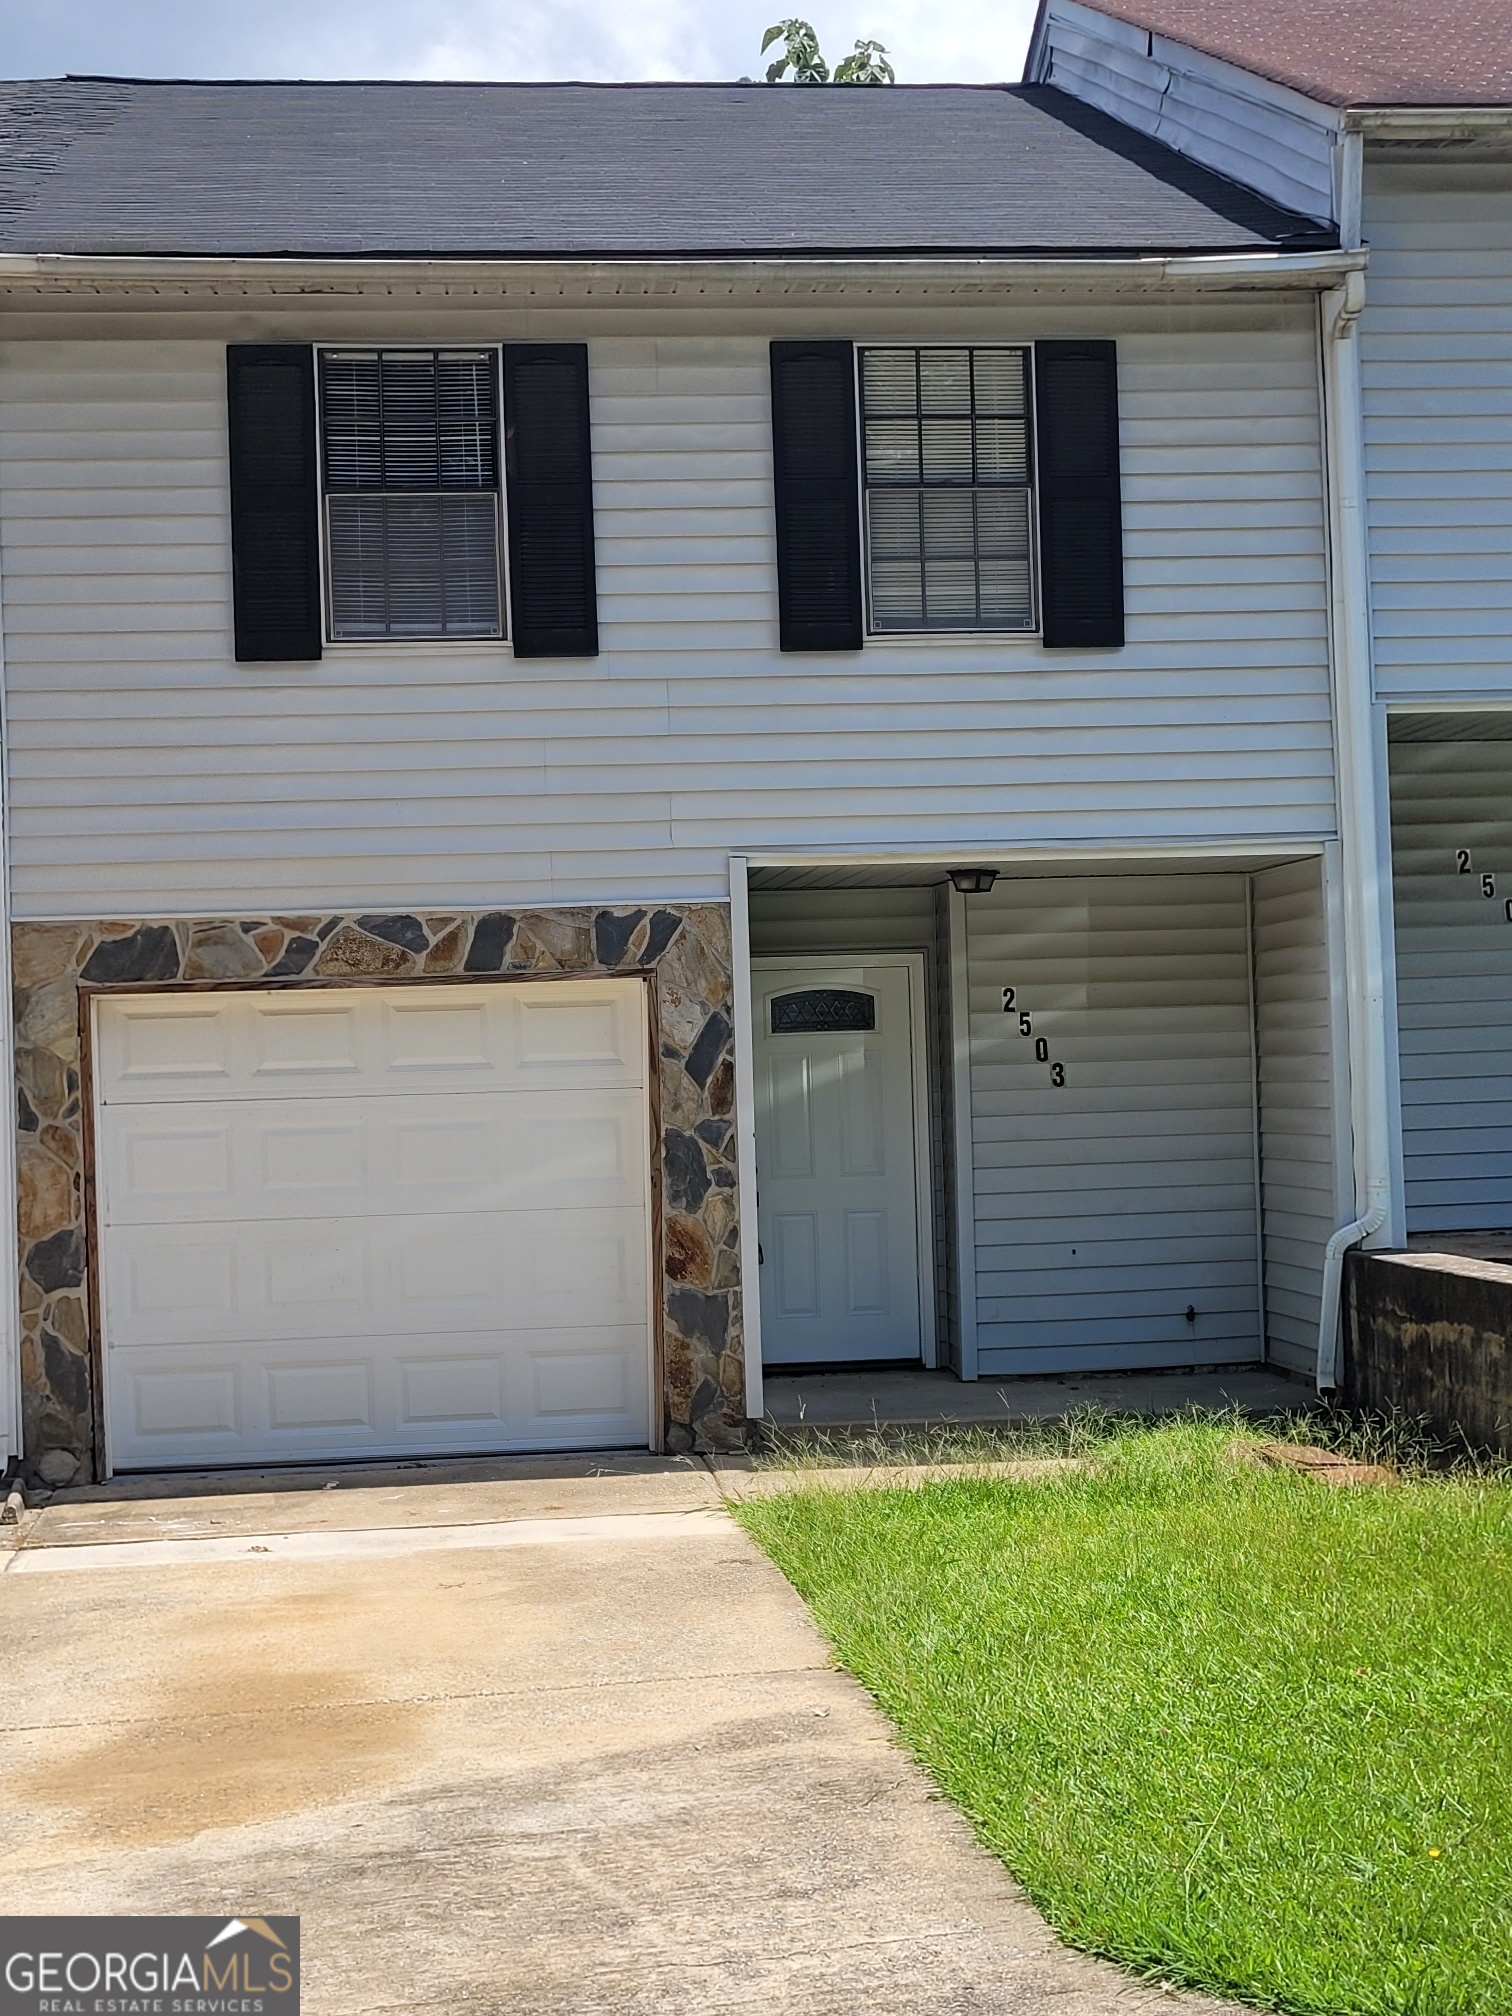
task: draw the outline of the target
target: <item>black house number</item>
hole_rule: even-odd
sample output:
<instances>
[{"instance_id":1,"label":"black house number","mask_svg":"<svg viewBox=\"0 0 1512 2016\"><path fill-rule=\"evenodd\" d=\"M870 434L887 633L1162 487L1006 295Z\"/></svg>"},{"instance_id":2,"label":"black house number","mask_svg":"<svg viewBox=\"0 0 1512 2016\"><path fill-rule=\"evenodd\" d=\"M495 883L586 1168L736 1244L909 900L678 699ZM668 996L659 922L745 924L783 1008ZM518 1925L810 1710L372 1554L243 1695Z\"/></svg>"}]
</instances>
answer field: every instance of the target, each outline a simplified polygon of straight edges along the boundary
<instances>
[{"instance_id":1,"label":"black house number","mask_svg":"<svg viewBox=\"0 0 1512 2016\"><path fill-rule=\"evenodd\" d=\"M1021 1038L1033 1038L1033 1022L1031 1012L1017 1008L1017 989L1006 985L1002 990L1002 1013L1007 1014L1018 1011L1018 1032ZM1051 1085L1059 1089L1065 1086L1066 1080L1064 1064L1050 1059L1048 1040L1042 1036L1034 1039L1036 1062L1049 1064Z\"/></svg>"},{"instance_id":2,"label":"black house number","mask_svg":"<svg viewBox=\"0 0 1512 2016\"><path fill-rule=\"evenodd\" d=\"M1495 900L1497 896L1496 876L1494 872L1481 871L1479 878L1480 895L1486 900ZM1456 870L1458 874L1464 875L1474 873L1472 849L1464 848L1455 849ZM1506 922L1512 926L1512 899L1503 899L1503 914Z\"/></svg>"}]
</instances>

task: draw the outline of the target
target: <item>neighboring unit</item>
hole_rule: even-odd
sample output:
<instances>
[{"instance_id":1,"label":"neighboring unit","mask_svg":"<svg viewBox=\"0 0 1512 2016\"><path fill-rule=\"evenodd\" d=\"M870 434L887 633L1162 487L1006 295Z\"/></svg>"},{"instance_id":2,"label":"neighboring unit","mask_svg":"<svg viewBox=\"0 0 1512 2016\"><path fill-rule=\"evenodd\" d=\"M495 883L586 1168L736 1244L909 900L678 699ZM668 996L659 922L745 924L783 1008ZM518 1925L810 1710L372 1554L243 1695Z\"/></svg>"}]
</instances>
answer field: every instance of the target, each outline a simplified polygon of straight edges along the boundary
<instances>
[{"instance_id":1,"label":"neighboring unit","mask_svg":"<svg viewBox=\"0 0 1512 2016\"><path fill-rule=\"evenodd\" d=\"M1055 81L998 89L24 83L0 87L0 531L20 1158L20 1383L28 1445L119 1470L563 1447L730 1447L761 1412L762 1367L921 1362L974 1377L1270 1363L1314 1376L1331 1235L1358 1214L1350 1122L1380 1090L1340 1005L1381 966L1344 873L1358 783L1333 704L1351 671L1319 325L1351 307L1363 263L1304 171L1254 193Z\"/></svg>"},{"instance_id":2,"label":"neighboring unit","mask_svg":"<svg viewBox=\"0 0 1512 2016\"><path fill-rule=\"evenodd\" d=\"M1325 350L1334 428L1331 477L1347 518L1337 571L1338 701L1346 897L1358 914L1356 1191L1363 1234L1374 1247L1444 1246L1500 1263L1512 1248L1485 1235L1512 1231L1512 3L1469 0L1410 7L1395 0L1273 0L1242 11L1217 0L1044 0L1026 73L1272 199L1288 201L1369 253L1368 280L1356 278L1325 307Z\"/></svg>"}]
</instances>

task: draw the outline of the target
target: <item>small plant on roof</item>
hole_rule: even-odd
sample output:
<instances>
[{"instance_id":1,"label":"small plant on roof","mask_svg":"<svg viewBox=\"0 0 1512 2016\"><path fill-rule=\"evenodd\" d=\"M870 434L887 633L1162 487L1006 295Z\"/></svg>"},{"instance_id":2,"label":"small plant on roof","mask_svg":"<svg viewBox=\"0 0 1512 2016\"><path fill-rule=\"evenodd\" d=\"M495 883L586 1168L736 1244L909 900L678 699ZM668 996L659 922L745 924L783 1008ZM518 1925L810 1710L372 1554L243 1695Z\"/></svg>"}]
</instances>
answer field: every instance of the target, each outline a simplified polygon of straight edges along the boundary
<instances>
[{"instance_id":1,"label":"small plant on roof","mask_svg":"<svg viewBox=\"0 0 1512 2016\"><path fill-rule=\"evenodd\" d=\"M896 80L884 46L874 40L856 40L853 54L841 60L832 74L820 50L816 31L810 23L796 18L780 21L766 30L761 47L763 55L779 38L785 42L785 53L770 64L765 75L768 83L781 83L790 71L793 82L801 84L891 84Z\"/></svg>"},{"instance_id":2,"label":"small plant on roof","mask_svg":"<svg viewBox=\"0 0 1512 2016\"><path fill-rule=\"evenodd\" d=\"M811 24L797 19L787 19L772 25L766 30L761 47L762 54L779 38L785 38L785 53L768 67L766 75L768 83L779 83L791 68L794 82L802 84L823 84L830 81L830 73L819 49L817 34Z\"/></svg>"},{"instance_id":3,"label":"small plant on roof","mask_svg":"<svg viewBox=\"0 0 1512 2016\"><path fill-rule=\"evenodd\" d=\"M864 85L891 84L896 81L893 68L888 60L885 46L872 39L857 39L853 53L837 64L833 74L833 81L838 84L860 84Z\"/></svg>"}]
</instances>

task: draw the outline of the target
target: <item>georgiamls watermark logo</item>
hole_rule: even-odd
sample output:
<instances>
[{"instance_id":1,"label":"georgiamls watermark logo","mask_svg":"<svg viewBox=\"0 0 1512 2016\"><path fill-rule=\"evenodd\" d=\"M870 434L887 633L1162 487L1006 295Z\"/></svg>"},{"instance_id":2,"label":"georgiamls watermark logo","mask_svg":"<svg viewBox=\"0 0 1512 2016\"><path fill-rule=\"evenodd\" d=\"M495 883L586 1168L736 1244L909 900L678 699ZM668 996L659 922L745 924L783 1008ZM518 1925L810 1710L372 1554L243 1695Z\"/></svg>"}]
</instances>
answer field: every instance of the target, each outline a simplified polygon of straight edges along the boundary
<instances>
[{"instance_id":1,"label":"georgiamls watermark logo","mask_svg":"<svg viewBox=\"0 0 1512 2016\"><path fill-rule=\"evenodd\" d=\"M89 1917L0 1919L0 2016L299 2016L299 1918L290 1916L221 1918Z\"/></svg>"}]
</instances>

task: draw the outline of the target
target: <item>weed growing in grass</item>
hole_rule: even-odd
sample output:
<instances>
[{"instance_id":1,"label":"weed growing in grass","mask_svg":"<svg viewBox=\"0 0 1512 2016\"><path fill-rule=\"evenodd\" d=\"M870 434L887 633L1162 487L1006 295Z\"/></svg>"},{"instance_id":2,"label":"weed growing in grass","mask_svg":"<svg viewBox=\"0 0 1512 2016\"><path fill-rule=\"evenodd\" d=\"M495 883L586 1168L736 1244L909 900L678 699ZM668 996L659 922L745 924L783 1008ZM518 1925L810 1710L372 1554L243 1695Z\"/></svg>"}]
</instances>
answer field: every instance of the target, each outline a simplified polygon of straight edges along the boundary
<instances>
[{"instance_id":1,"label":"weed growing in grass","mask_svg":"<svg viewBox=\"0 0 1512 2016\"><path fill-rule=\"evenodd\" d=\"M1493 1469L1434 1474L1430 1454L1399 1432L1392 1447L1407 1476L1393 1488L1344 1490L1232 1460L1233 1420L1120 1424L1082 1419L1051 1430L949 1443L958 1459L1071 1453L1096 1457L1085 1468L1018 1483L954 1478L899 1492L794 1491L741 1506L738 1516L802 1591L842 1657L893 1717L905 1739L1069 1941L1154 1976L1304 2016L1505 2016L1512 2007L1512 1483ZM935 1452L887 1443L885 1461L941 1460ZM1385 1451L1379 1434L1343 1445L1377 1462Z\"/></svg>"}]
</instances>

